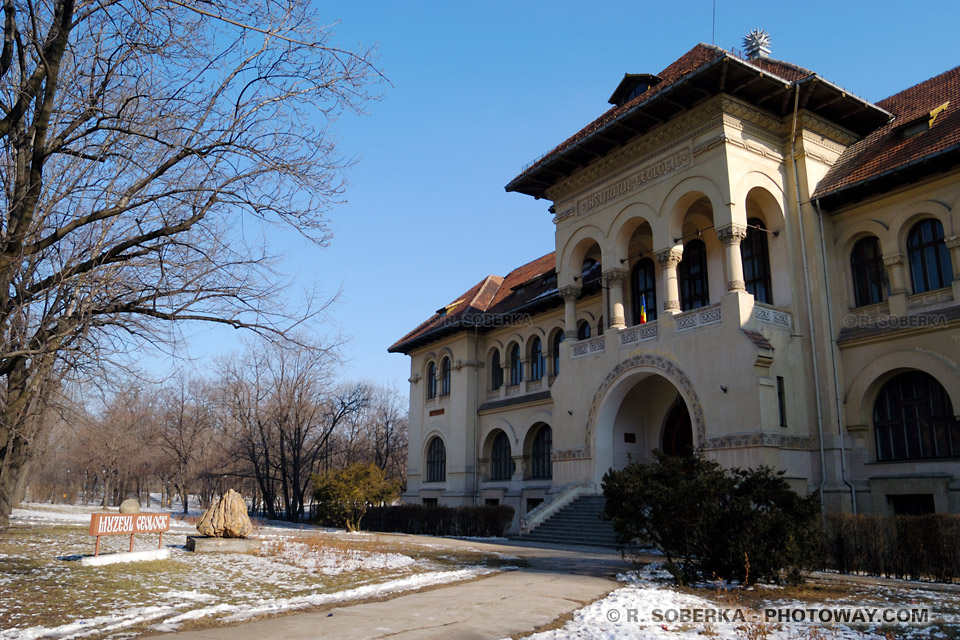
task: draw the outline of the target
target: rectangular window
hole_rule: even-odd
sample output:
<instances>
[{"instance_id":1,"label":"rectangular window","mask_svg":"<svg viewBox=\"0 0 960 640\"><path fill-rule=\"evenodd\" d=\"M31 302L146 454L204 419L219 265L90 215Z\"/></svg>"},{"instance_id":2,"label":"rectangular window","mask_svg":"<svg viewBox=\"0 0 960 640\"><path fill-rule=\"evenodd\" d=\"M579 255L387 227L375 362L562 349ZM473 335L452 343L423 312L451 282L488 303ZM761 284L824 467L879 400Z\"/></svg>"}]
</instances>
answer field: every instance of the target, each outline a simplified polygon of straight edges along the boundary
<instances>
[{"instance_id":1,"label":"rectangular window","mask_svg":"<svg viewBox=\"0 0 960 640\"><path fill-rule=\"evenodd\" d=\"M624 433L624 443L636 443L636 434L634 433Z\"/></svg>"},{"instance_id":2,"label":"rectangular window","mask_svg":"<svg viewBox=\"0 0 960 640\"><path fill-rule=\"evenodd\" d=\"M778 408L779 412L779 423L781 427L787 427L786 415L785 392L785 387L784 378L778 375L777 380Z\"/></svg>"},{"instance_id":3,"label":"rectangular window","mask_svg":"<svg viewBox=\"0 0 960 640\"><path fill-rule=\"evenodd\" d=\"M887 501L892 510L895 515L919 515L933 513L935 512L934 498L932 494L905 494L901 495L887 495Z\"/></svg>"},{"instance_id":4,"label":"rectangular window","mask_svg":"<svg viewBox=\"0 0 960 640\"><path fill-rule=\"evenodd\" d=\"M422 498L422 502L423 506L438 506L438 499L436 498Z\"/></svg>"},{"instance_id":5,"label":"rectangular window","mask_svg":"<svg viewBox=\"0 0 960 640\"><path fill-rule=\"evenodd\" d=\"M500 502L499 499L495 498L489 498L485 499L485 505L488 506L499 506Z\"/></svg>"},{"instance_id":6,"label":"rectangular window","mask_svg":"<svg viewBox=\"0 0 960 640\"><path fill-rule=\"evenodd\" d=\"M538 498L526 498L526 512L528 513L534 509L542 503L544 499Z\"/></svg>"}]
</instances>

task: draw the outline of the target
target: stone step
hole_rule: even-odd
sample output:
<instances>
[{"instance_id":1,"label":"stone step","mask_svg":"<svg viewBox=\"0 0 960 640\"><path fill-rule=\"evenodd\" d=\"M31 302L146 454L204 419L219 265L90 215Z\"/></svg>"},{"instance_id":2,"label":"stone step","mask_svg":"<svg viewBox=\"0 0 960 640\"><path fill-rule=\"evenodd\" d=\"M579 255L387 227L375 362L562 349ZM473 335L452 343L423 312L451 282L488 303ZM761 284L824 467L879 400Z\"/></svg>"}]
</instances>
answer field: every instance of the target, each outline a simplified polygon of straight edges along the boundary
<instances>
[{"instance_id":1,"label":"stone step","mask_svg":"<svg viewBox=\"0 0 960 640\"><path fill-rule=\"evenodd\" d=\"M605 498L601 496L581 496L560 510L527 534L514 536L515 540L542 542L546 543L617 548L616 534L611 523L601 518L605 505Z\"/></svg>"}]
</instances>

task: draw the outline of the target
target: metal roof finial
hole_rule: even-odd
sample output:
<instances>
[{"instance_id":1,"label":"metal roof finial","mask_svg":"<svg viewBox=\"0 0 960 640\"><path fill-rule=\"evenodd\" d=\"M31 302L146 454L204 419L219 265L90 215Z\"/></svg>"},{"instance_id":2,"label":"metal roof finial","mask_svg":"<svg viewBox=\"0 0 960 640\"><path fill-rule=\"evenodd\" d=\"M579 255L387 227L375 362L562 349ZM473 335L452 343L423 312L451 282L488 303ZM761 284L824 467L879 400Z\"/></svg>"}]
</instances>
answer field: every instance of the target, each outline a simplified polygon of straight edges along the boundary
<instances>
[{"instance_id":1,"label":"metal roof finial","mask_svg":"<svg viewBox=\"0 0 960 640\"><path fill-rule=\"evenodd\" d=\"M750 59L764 58L769 57L771 40L770 35L762 29L753 29L743 38L743 44L747 58Z\"/></svg>"}]
</instances>

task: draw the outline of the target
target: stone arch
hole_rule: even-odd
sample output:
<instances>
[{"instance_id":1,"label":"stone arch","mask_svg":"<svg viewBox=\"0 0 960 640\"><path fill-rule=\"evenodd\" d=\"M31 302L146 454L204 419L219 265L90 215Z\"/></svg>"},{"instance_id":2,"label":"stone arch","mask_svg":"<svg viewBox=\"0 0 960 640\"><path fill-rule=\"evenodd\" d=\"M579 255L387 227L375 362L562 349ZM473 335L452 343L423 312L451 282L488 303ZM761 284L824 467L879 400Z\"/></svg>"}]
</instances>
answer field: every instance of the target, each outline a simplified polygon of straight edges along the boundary
<instances>
[{"instance_id":1,"label":"stone arch","mask_svg":"<svg viewBox=\"0 0 960 640\"><path fill-rule=\"evenodd\" d=\"M693 176L680 181L668 194L660 208L659 217L666 220L667 242L666 246L674 246L674 239L682 237L682 226L690 205L705 196L710 202L715 216L717 212L723 211L726 203L730 200L714 182L703 176Z\"/></svg>"},{"instance_id":2,"label":"stone arch","mask_svg":"<svg viewBox=\"0 0 960 640\"><path fill-rule=\"evenodd\" d=\"M600 264L605 264L613 259L609 255L609 249L606 245L606 235L597 227L590 224L579 228L566 242L556 262L558 273L558 280L559 286L580 286L574 279L580 277L582 264L588 253L595 245L599 248L601 256Z\"/></svg>"},{"instance_id":3,"label":"stone arch","mask_svg":"<svg viewBox=\"0 0 960 640\"><path fill-rule=\"evenodd\" d=\"M954 363L934 352L917 350L902 350L883 354L876 358L860 371L847 388L844 398L846 426L863 426L872 425L873 417L873 406L882 385L898 373L908 370L921 370L936 378L947 392L955 411L960 410L960 371Z\"/></svg>"},{"instance_id":4,"label":"stone arch","mask_svg":"<svg viewBox=\"0 0 960 640\"><path fill-rule=\"evenodd\" d=\"M732 201L737 202L745 202L751 191L758 188L768 192L777 200L778 207L782 210L784 209L783 201L784 195L784 190L782 185L768 174L761 171L753 170L747 172L742 176L734 189Z\"/></svg>"},{"instance_id":5,"label":"stone arch","mask_svg":"<svg viewBox=\"0 0 960 640\"><path fill-rule=\"evenodd\" d=\"M759 214L771 231L784 231L784 209L781 198L764 186L754 186L745 193L743 198L744 212L744 220ZM750 212L747 205L750 200L758 207L759 211Z\"/></svg>"},{"instance_id":6,"label":"stone arch","mask_svg":"<svg viewBox=\"0 0 960 640\"><path fill-rule=\"evenodd\" d=\"M585 437L585 457L591 457L598 418L601 411L609 397L609 392L637 374L650 373L664 377L676 387L689 409L694 429L695 447L702 448L706 442L706 426L703 408L691 381L677 364L664 356L652 354L642 354L627 359L619 363L603 380L595 393L588 413Z\"/></svg>"},{"instance_id":7,"label":"stone arch","mask_svg":"<svg viewBox=\"0 0 960 640\"><path fill-rule=\"evenodd\" d=\"M934 218L940 221L943 227L945 236L950 236L952 228L950 210L940 202L929 200L923 200L904 208L894 218L890 226L896 238L897 253L907 256L907 236L915 224L926 218ZM886 247L882 246L886 255Z\"/></svg>"},{"instance_id":8,"label":"stone arch","mask_svg":"<svg viewBox=\"0 0 960 640\"><path fill-rule=\"evenodd\" d=\"M653 248L666 242L664 238L657 238L661 235L667 235L660 228L657 212L651 207L644 203L632 203L621 211L614 220L608 230L608 237L612 238L614 243L613 252L618 264L621 259L628 259L629 244L636 229L645 223L649 225L651 231Z\"/></svg>"},{"instance_id":9,"label":"stone arch","mask_svg":"<svg viewBox=\"0 0 960 640\"><path fill-rule=\"evenodd\" d=\"M840 259L849 262L849 256L856 242L867 236L874 236L879 239L882 255L892 255L897 253L896 236L890 232L890 227L880 220L872 219L864 219L857 222L836 236L834 243Z\"/></svg>"}]
</instances>

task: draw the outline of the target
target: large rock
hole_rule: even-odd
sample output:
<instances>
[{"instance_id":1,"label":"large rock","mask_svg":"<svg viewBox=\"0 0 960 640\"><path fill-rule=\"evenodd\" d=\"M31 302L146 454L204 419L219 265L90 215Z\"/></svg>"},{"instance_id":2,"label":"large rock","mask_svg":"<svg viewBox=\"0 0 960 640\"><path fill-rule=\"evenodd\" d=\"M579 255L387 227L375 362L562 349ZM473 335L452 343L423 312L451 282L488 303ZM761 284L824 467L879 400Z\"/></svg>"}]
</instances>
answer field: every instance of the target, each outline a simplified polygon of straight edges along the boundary
<instances>
[{"instance_id":1,"label":"large rock","mask_svg":"<svg viewBox=\"0 0 960 640\"><path fill-rule=\"evenodd\" d=\"M140 506L139 501L133 498L129 498L124 500L123 500L119 506L119 511L121 514L125 514L140 513Z\"/></svg>"},{"instance_id":2,"label":"large rock","mask_svg":"<svg viewBox=\"0 0 960 640\"><path fill-rule=\"evenodd\" d=\"M231 489L217 502L212 505L203 515L197 525L197 530L202 535L221 538L246 538L253 530L253 525L247 514L247 508L243 497L237 492Z\"/></svg>"}]
</instances>

